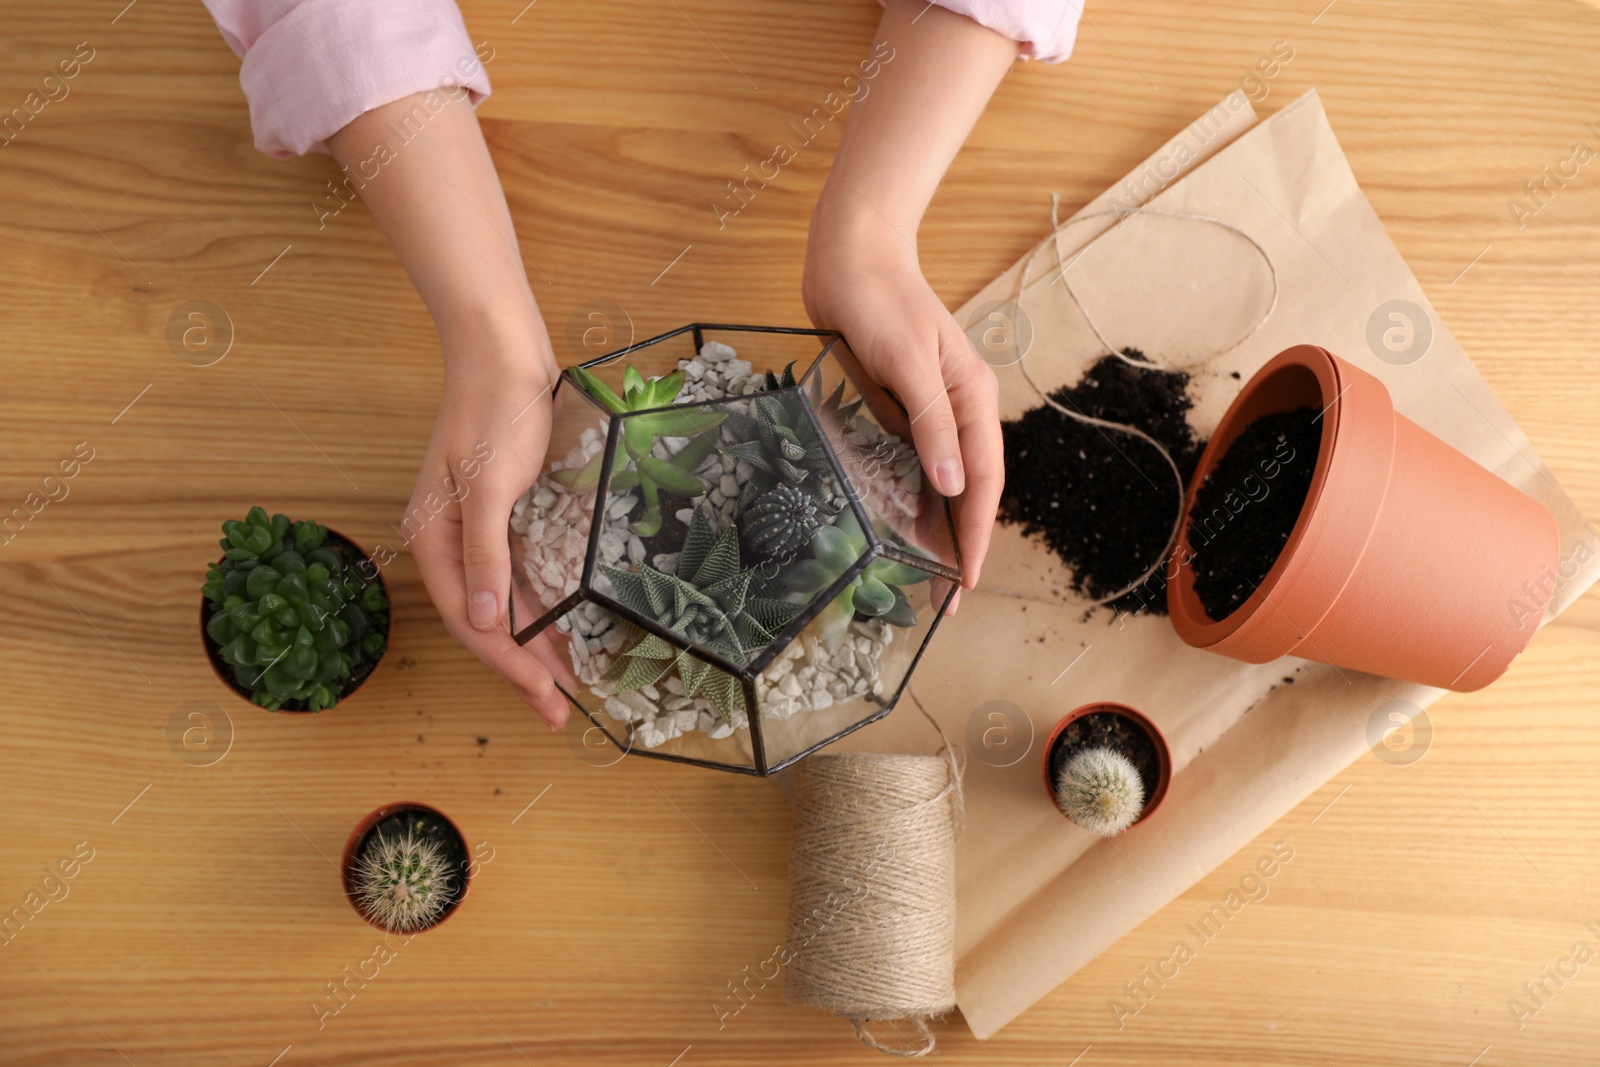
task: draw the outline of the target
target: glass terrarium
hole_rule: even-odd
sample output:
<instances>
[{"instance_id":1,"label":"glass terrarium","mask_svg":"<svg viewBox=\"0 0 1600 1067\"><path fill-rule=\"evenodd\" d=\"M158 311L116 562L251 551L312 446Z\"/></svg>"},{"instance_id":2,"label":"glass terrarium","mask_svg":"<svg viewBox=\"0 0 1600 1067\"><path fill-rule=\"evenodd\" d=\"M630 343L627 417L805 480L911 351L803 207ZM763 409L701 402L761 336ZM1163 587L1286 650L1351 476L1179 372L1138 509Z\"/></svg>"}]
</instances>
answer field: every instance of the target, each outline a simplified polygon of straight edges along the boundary
<instances>
[{"instance_id":1,"label":"glass terrarium","mask_svg":"<svg viewBox=\"0 0 1600 1067\"><path fill-rule=\"evenodd\" d=\"M545 471L513 509L512 633L521 645L543 634L570 672L561 687L580 710L626 752L760 775L770 774L891 711L961 580L949 505L924 481L903 407L866 376L840 336L830 331L692 324L565 371L555 391L552 434Z\"/></svg>"}]
</instances>

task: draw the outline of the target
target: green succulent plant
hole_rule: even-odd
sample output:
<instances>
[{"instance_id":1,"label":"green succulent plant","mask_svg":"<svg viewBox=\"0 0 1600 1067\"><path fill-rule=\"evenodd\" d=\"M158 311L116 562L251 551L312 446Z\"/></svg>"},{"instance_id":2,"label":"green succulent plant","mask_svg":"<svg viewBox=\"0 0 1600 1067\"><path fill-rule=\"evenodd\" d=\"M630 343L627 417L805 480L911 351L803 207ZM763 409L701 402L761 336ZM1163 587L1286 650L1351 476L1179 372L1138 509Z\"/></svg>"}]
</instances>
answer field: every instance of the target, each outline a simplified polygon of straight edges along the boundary
<instances>
[{"instance_id":1,"label":"green succulent plant","mask_svg":"<svg viewBox=\"0 0 1600 1067\"><path fill-rule=\"evenodd\" d=\"M764 372L764 390L770 392L774 392L784 389L797 387L798 383L793 371L794 362L790 361L779 375L769 369Z\"/></svg>"},{"instance_id":2,"label":"green succulent plant","mask_svg":"<svg viewBox=\"0 0 1600 1067\"><path fill-rule=\"evenodd\" d=\"M752 594L758 571L742 567L738 531L731 527L714 536L707 511L703 506L693 516L673 575L644 564L635 572L602 566L620 602L683 638L686 646L711 651L732 662L742 662L772 642L776 634L800 613L802 605ZM703 695L723 721L731 721L735 711L745 709L742 687L734 676L652 633L646 633L620 656L606 676L620 693L652 684L674 669L684 684L686 696Z\"/></svg>"},{"instance_id":3,"label":"green succulent plant","mask_svg":"<svg viewBox=\"0 0 1600 1067\"><path fill-rule=\"evenodd\" d=\"M836 639L856 616L881 619L895 626L910 627L916 623L916 613L902 587L929 580L930 573L886 557L878 557L850 582L819 616L819 632L828 639ZM810 536L811 558L797 561L782 574L781 581L788 587L790 601L805 602L825 590L858 561L869 543L852 511L845 510L834 525L819 528Z\"/></svg>"},{"instance_id":4,"label":"green succulent plant","mask_svg":"<svg viewBox=\"0 0 1600 1067\"><path fill-rule=\"evenodd\" d=\"M712 433L727 417L726 412L690 407L632 415L672 404L680 393L686 377L682 369L666 376L645 379L631 363L624 369L624 392L620 397L592 372L578 366L567 371L588 394L615 415L623 416L622 441L632 467L613 472L609 489L618 491L641 488L645 512L629 526L633 533L644 538L658 533L663 522L659 496L663 489L687 498L704 494L709 486L693 472L716 446ZM550 478L572 491L580 492L597 486L604 453L600 453L582 467L551 472ZM693 440L669 460L652 455L656 440L663 437L685 437Z\"/></svg>"},{"instance_id":5,"label":"green succulent plant","mask_svg":"<svg viewBox=\"0 0 1600 1067\"><path fill-rule=\"evenodd\" d=\"M747 461L754 470L742 493L738 508L741 513L781 483L801 488L823 503L838 491L833 464L821 433L801 398L791 362L780 376L768 370L765 379L766 391L754 398L755 415L735 411L728 416L728 427L740 442L723 448L723 454ZM815 383L813 401L821 418L838 426L849 420L860 406L859 400L845 406L842 402L845 385L842 381L830 397L822 398L820 376Z\"/></svg>"},{"instance_id":6,"label":"green succulent plant","mask_svg":"<svg viewBox=\"0 0 1600 1067\"><path fill-rule=\"evenodd\" d=\"M255 506L244 521L228 520L222 524L224 559L210 566L201 592L213 606L205 628L237 682L257 704L274 711L289 707L317 712L334 706L344 693L349 679L384 655L389 624L389 606L379 583L362 578L348 559L326 542L328 529L310 521L295 522Z\"/></svg>"}]
</instances>

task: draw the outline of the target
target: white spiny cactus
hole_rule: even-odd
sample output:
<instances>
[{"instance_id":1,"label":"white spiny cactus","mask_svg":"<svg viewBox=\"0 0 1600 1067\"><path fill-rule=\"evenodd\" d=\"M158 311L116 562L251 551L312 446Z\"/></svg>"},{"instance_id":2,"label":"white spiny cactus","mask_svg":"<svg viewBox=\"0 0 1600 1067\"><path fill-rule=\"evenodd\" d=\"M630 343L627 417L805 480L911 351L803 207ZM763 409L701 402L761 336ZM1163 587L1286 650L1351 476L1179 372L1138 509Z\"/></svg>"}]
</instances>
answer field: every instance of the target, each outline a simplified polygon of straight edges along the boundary
<instances>
[{"instance_id":1,"label":"white spiny cactus","mask_svg":"<svg viewBox=\"0 0 1600 1067\"><path fill-rule=\"evenodd\" d=\"M1144 806L1144 787L1137 769L1127 757L1109 748L1092 748L1079 751L1063 767L1056 780L1056 800L1062 811L1074 822L1086 829L1106 837L1120 833L1137 820Z\"/></svg>"},{"instance_id":2,"label":"white spiny cactus","mask_svg":"<svg viewBox=\"0 0 1600 1067\"><path fill-rule=\"evenodd\" d=\"M364 912L376 923L391 931L405 933L416 931L431 925L451 899L453 880L439 846L432 842L417 840L409 830L403 838L380 835L364 852L356 869L356 896Z\"/></svg>"}]
</instances>

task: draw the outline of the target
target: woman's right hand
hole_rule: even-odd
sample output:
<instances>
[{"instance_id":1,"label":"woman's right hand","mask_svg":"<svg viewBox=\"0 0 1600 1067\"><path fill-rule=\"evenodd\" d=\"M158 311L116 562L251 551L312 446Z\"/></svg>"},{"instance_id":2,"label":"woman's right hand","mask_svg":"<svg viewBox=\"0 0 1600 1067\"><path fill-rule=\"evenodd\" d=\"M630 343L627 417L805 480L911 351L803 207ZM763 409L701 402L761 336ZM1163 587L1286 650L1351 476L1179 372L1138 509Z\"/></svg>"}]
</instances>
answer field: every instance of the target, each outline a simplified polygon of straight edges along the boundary
<instances>
[{"instance_id":1,"label":"woman's right hand","mask_svg":"<svg viewBox=\"0 0 1600 1067\"><path fill-rule=\"evenodd\" d=\"M570 672L544 633L521 647L511 636L507 598L511 583L509 520L514 503L541 474L550 431L554 361L543 325L535 321L515 329L511 338L488 336L488 332L446 342L444 391L430 441L401 529L448 632L509 682L516 693L555 730L567 722L569 706L554 679L570 682Z\"/></svg>"}]
</instances>

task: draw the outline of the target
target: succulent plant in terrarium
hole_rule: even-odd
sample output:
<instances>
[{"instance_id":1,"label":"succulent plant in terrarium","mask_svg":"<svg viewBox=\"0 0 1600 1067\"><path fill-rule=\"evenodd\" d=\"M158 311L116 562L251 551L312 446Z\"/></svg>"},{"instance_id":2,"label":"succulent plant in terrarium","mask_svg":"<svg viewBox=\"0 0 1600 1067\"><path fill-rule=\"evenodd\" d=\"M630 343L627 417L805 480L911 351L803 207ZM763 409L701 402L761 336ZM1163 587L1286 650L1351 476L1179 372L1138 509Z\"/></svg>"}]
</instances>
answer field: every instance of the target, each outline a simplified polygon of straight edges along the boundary
<instances>
[{"instance_id":1,"label":"succulent plant in terrarium","mask_svg":"<svg viewBox=\"0 0 1600 1067\"><path fill-rule=\"evenodd\" d=\"M644 498L644 511L629 527L636 535L647 538L659 532L662 521L660 494L663 489L687 498L703 494L709 487L692 473L716 446L712 432L724 421L724 413L699 410L666 410L625 421L623 444L632 462L631 469L614 472L610 482L612 492L639 487ZM665 376L646 379L631 363L624 371L624 390L621 396L583 366L568 371L587 392L614 414L645 411L673 404L682 388L686 375L680 370ZM553 471L550 477L571 491L584 491L598 484L603 456L597 455L581 468ZM666 437L690 438L689 444L668 460L652 454L657 440Z\"/></svg>"},{"instance_id":2,"label":"succulent plant in terrarium","mask_svg":"<svg viewBox=\"0 0 1600 1067\"><path fill-rule=\"evenodd\" d=\"M212 606L204 630L215 646L214 655L229 667L237 686L257 704L269 709L322 711L335 705L352 681L363 679L386 650L389 605L380 584L359 574L355 554L328 540L328 529L311 521L293 522L286 516L254 507L245 518L222 523L224 560L210 565L202 593Z\"/></svg>"},{"instance_id":3,"label":"succulent plant in terrarium","mask_svg":"<svg viewBox=\"0 0 1600 1067\"><path fill-rule=\"evenodd\" d=\"M1096 747L1081 750L1073 755L1060 770L1055 781L1055 796L1058 806L1073 822L1094 833L1108 837L1120 833L1137 821L1144 807L1145 795L1143 782L1133 762L1125 755L1110 748Z\"/></svg>"},{"instance_id":4,"label":"succulent plant in terrarium","mask_svg":"<svg viewBox=\"0 0 1600 1067\"><path fill-rule=\"evenodd\" d=\"M738 533L731 527L714 536L706 508L695 510L674 573L668 574L647 564L632 572L608 566L602 568L621 603L681 636L690 645L714 653L734 664L746 662L802 611L802 606L752 592L759 579L756 569L742 567ZM743 691L737 680L727 672L652 633L641 631L641 638L618 657L610 676L617 692L628 692L656 682L670 671L675 671L690 698L702 694L723 721L728 722L745 709Z\"/></svg>"},{"instance_id":5,"label":"succulent plant in terrarium","mask_svg":"<svg viewBox=\"0 0 1600 1067\"><path fill-rule=\"evenodd\" d=\"M740 530L746 550L757 558L792 558L814 531L833 522L844 502L829 451L815 421L806 411L790 363L780 376L769 370L765 376L766 394L755 397L755 413L734 412L728 418L728 428L739 440L723 449L723 454L748 463L753 473L742 489L737 508ZM842 405L843 383L827 401L817 396L819 416L835 425L854 416L860 402Z\"/></svg>"},{"instance_id":6,"label":"succulent plant in terrarium","mask_svg":"<svg viewBox=\"0 0 1600 1067\"><path fill-rule=\"evenodd\" d=\"M442 849L436 842L418 839L409 831L403 836L381 835L365 849L354 871L354 898L359 907L375 923L393 932L408 933L429 927L454 897L454 879Z\"/></svg>"},{"instance_id":7,"label":"succulent plant in terrarium","mask_svg":"<svg viewBox=\"0 0 1600 1067\"><path fill-rule=\"evenodd\" d=\"M843 632L855 617L876 618L900 627L914 626L917 618L903 587L928 580L929 573L885 557L878 557L853 579L820 615L820 632L831 638ZM790 600L804 602L823 591L854 565L867 548L867 540L853 513L845 511L834 525L819 528L810 536L811 557L794 562L781 575Z\"/></svg>"}]
</instances>

